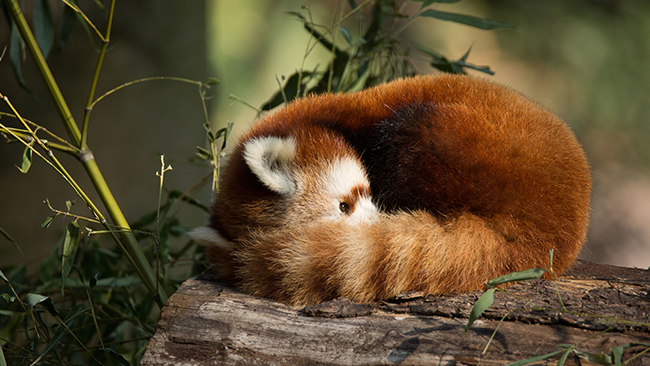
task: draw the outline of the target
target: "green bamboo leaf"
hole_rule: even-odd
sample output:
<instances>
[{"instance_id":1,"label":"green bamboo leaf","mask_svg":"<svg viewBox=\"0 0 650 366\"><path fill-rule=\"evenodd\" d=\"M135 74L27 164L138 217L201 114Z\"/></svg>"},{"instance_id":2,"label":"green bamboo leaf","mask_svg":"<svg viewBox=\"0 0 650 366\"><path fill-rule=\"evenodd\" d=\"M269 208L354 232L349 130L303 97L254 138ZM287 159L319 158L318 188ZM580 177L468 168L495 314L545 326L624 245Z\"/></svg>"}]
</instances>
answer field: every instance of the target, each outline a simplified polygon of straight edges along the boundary
<instances>
[{"instance_id":1,"label":"green bamboo leaf","mask_svg":"<svg viewBox=\"0 0 650 366\"><path fill-rule=\"evenodd\" d=\"M462 68L469 68L486 73L490 75L494 75L494 72L488 67L490 66L477 66L466 62L471 50L471 46L464 55L457 61L455 62Z\"/></svg>"},{"instance_id":2,"label":"green bamboo leaf","mask_svg":"<svg viewBox=\"0 0 650 366\"><path fill-rule=\"evenodd\" d=\"M54 215L46 218L41 224L42 227L45 228L49 228L49 227L56 216Z\"/></svg>"},{"instance_id":3,"label":"green bamboo leaf","mask_svg":"<svg viewBox=\"0 0 650 366\"><path fill-rule=\"evenodd\" d=\"M227 144L227 140L228 141L233 128L234 124L233 122L228 121L227 125L228 126L222 129L224 132L222 138L223 136L223 141L221 149L222 151L226 148Z\"/></svg>"},{"instance_id":4,"label":"green bamboo leaf","mask_svg":"<svg viewBox=\"0 0 650 366\"><path fill-rule=\"evenodd\" d=\"M230 135L232 132L234 126L234 122L228 121L227 124L227 129L226 133L224 137L224 142L222 148L222 150L225 149L227 141L229 141Z\"/></svg>"},{"instance_id":5,"label":"green bamboo leaf","mask_svg":"<svg viewBox=\"0 0 650 366\"><path fill-rule=\"evenodd\" d=\"M79 242L81 231L79 226L77 222L73 221L67 226L64 238L62 256L61 262L62 270L62 293L65 286L65 282L72 268L78 247L79 247Z\"/></svg>"},{"instance_id":6,"label":"green bamboo leaf","mask_svg":"<svg viewBox=\"0 0 650 366\"><path fill-rule=\"evenodd\" d=\"M460 61L465 62L467 59L471 51L471 46L466 52L459 60Z\"/></svg>"},{"instance_id":7,"label":"green bamboo leaf","mask_svg":"<svg viewBox=\"0 0 650 366\"><path fill-rule=\"evenodd\" d=\"M95 272L91 277L89 281L89 286L91 290L97 285L98 279L98 272Z\"/></svg>"},{"instance_id":8,"label":"green bamboo leaf","mask_svg":"<svg viewBox=\"0 0 650 366\"><path fill-rule=\"evenodd\" d=\"M0 234L5 237L8 241L12 243L17 250L24 256L24 254L17 242L9 235L10 234L0 227Z\"/></svg>"},{"instance_id":9,"label":"green bamboo leaf","mask_svg":"<svg viewBox=\"0 0 650 366\"><path fill-rule=\"evenodd\" d=\"M576 350L575 353L579 358L589 361L589 362L604 366L613 366L612 360L609 355L600 354L596 354L585 352L581 352Z\"/></svg>"},{"instance_id":10,"label":"green bamboo leaf","mask_svg":"<svg viewBox=\"0 0 650 366\"><path fill-rule=\"evenodd\" d=\"M189 203L189 204L197 207L209 213L210 209L207 205L206 205L202 203L198 200L189 196L185 195L184 193L177 190L172 190L169 194L169 199L181 198L182 200L183 201Z\"/></svg>"},{"instance_id":11,"label":"green bamboo leaf","mask_svg":"<svg viewBox=\"0 0 650 366\"><path fill-rule=\"evenodd\" d=\"M216 78L209 78L205 80L201 83L208 85L213 85L211 86L218 85L220 82L220 80Z\"/></svg>"},{"instance_id":12,"label":"green bamboo leaf","mask_svg":"<svg viewBox=\"0 0 650 366\"><path fill-rule=\"evenodd\" d=\"M526 365L555 356L561 353L566 352L565 350L561 350L543 355L533 357L523 360L508 364L505 366L519 366Z\"/></svg>"},{"instance_id":13,"label":"green bamboo leaf","mask_svg":"<svg viewBox=\"0 0 650 366\"><path fill-rule=\"evenodd\" d=\"M69 6L64 6L62 18L60 22L59 29L59 43L58 47L62 50L71 38L72 32L77 21L78 14ZM75 0L70 2L75 3Z\"/></svg>"},{"instance_id":14,"label":"green bamboo leaf","mask_svg":"<svg viewBox=\"0 0 650 366\"><path fill-rule=\"evenodd\" d=\"M286 102L289 102L293 100L297 97L298 89L298 82L300 78L300 74L296 72L286 79L285 83L281 91L279 91L260 108L263 112L264 111L270 110L280 105L285 102L285 96L286 98ZM303 75L302 85L299 89L304 90L305 85L304 74Z\"/></svg>"},{"instance_id":15,"label":"green bamboo leaf","mask_svg":"<svg viewBox=\"0 0 650 366\"><path fill-rule=\"evenodd\" d=\"M34 16L33 20L34 24L34 36L44 58L47 58L53 46L55 34L49 4L47 0L36 0L34 3Z\"/></svg>"},{"instance_id":16,"label":"green bamboo leaf","mask_svg":"<svg viewBox=\"0 0 650 366\"><path fill-rule=\"evenodd\" d=\"M125 287L130 286L141 283L140 278L135 276L128 276L124 277L118 277L104 278L96 281L96 286L101 287L107 287L111 288L118 287Z\"/></svg>"},{"instance_id":17,"label":"green bamboo leaf","mask_svg":"<svg viewBox=\"0 0 650 366\"><path fill-rule=\"evenodd\" d=\"M25 44L15 23L11 20L11 33L9 49L9 55L10 59L16 78L19 83L23 88L27 89L26 84L24 80L22 75L21 62L25 57Z\"/></svg>"},{"instance_id":18,"label":"green bamboo leaf","mask_svg":"<svg viewBox=\"0 0 650 366\"><path fill-rule=\"evenodd\" d=\"M456 61L449 61L446 57L439 53L431 49L419 45L415 47L420 51L424 53L431 57L431 61L430 63L432 67L436 68L441 71L449 73L458 74L465 74L461 64Z\"/></svg>"},{"instance_id":19,"label":"green bamboo leaf","mask_svg":"<svg viewBox=\"0 0 650 366\"><path fill-rule=\"evenodd\" d=\"M640 346L648 348L650 348L650 343L644 343L632 342L627 344L618 346L612 348L611 353L611 358L614 363L616 366L620 366L622 363L622 357L624 349L631 347Z\"/></svg>"},{"instance_id":20,"label":"green bamboo leaf","mask_svg":"<svg viewBox=\"0 0 650 366\"><path fill-rule=\"evenodd\" d=\"M485 30L489 30L501 28L510 28L514 29L515 27L509 24L503 22L487 19L461 14L446 12L430 9L428 9L420 14L420 16L433 18L435 19L454 22L474 27Z\"/></svg>"},{"instance_id":21,"label":"green bamboo leaf","mask_svg":"<svg viewBox=\"0 0 650 366\"><path fill-rule=\"evenodd\" d=\"M538 279L547 271L545 269L537 268L532 269L525 270L523 271L515 272L502 276L496 278L488 281L486 285L489 287L494 287L501 284L509 282L518 281L526 281Z\"/></svg>"},{"instance_id":22,"label":"green bamboo leaf","mask_svg":"<svg viewBox=\"0 0 650 366\"><path fill-rule=\"evenodd\" d=\"M493 296L494 296L495 289L489 289L478 299L472 308L469 317L467 324L466 324L464 332L467 333L474 321L479 318L488 307L491 306L494 300Z\"/></svg>"},{"instance_id":23,"label":"green bamboo leaf","mask_svg":"<svg viewBox=\"0 0 650 366\"><path fill-rule=\"evenodd\" d=\"M494 75L495 73L488 67L490 66L478 66L468 63L462 62L458 62L458 64L462 67L473 69L490 75Z\"/></svg>"},{"instance_id":24,"label":"green bamboo leaf","mask_svg":"<svg viewBox=\"0 0 650 366\"><path fill-rule=\"evenodd\" d=\"M345 27L339 26L339 29L341 33L344 37L349 45L352 45L352 41L350 33Z\"/></svg>"},{"instance_id":25,"label":"green bamboo leaf","mask_svg":"<svg viewBox=\"0 0 650 366\"><path fill-rule=\"evenodd\" d=\"M554 251L554 249L551 249L549 252L549 260L550 266L552 269L553 265Z\"/></svg>"},{"instance_id":26,"label":"green bamboo leaf","mask_svg":"<svg viewBox=\"0 0 650 366\"><path fill-rule=\"evenodd\" d=\"M40 360L46 356L59 342L66 333L68 333L68 327L59 327L54 337L50 341L47 348L31 363L35 365L38 364ZM64 323L68 323L82 313L86 311L83 305L79 304L70 310L67 317L63 321Z\"/></svg>"},{"instance_id":27,"label":"green bamboo leaf","mask_svg":"<svg viewBox=\"0 0 650 366\"><path fill-rule=\"evenodd\" d=\"M421 2L423 3L421 8L424 8L436 3L442 3L451 4L456 3L462 1L460 0L410 0L413 2Z\"/></svg>"},{"instance_id":28,"label":"green bamboo leaf","mask_svg":"<svg viewBox=\"0 0 650 366\"><path fill-rule=\"evenodd\" d=\"M0 347L0 366L7 366L6 360L3 353L2 347Z\"/></svg>"},{"instance_id":29,"label":"green bamboo leaf","mask_svg":"<svg viewBox=\"0 0 650 366\"><path fill-rule=\"evenodd\" d=\"M626 345L622 345L614 347L611 350L611 357L613 361L616 366L621 366L622 362L622 358L623 352L625 348L629 347L629 343Z\"/></svg>"},{"instance_id":30,"label":"green bamboo leaf","mask_svg":"<svg viewBox=\"0 0 650 366\"><path fill-rule=\"evenodd\" d=\"M202 147L198 146L197 145L197 150L196 154L200 159L205 160L210 160L212 159L212 155L210 151Z\"/></svg>"},{"instance_id":31,"label":"green bamboo leaf","mask_svg":"<svg viewBox=\"0 0 650 366\"><path fill-rule=\"evenodd\" d=\"M7 283L9 283L9 281L7 277L5 275L1 269L0 270L0 278L1 278Z\"/></svg>"},{"instance_id":32,"label":"green bamboo leaf","mask_svg":"<svg viewBox=\"0 0 650 366\"><path fill-rule=\"evenodd\" d=\"M558 366L563 366L565 363L568 356L573 350L573 348L571 347L567 349L566 350L558 360L556 364Z\"/></svg>"},{"instance_id":33,"label":"green bamboo leaf","mask_svg":"<svg viewBox=\"0 0 650 366\"><path fill-rule=\"evenodd\" d=\"M50 314L54 316L58 316L59 312L50 297L44 296L39 294L27 293L26 301L29 306L31 311L32 308L38 304L41 304Z\"/></svg>"},{"instance_id":34,"label":"green bamboo leaf","mask_svg":"<svg viewBox=\"0 0 650 366\"><path fill-rule=\"evenodd\" d=\"M216 133L214 135L214 140L220 138L225 135L227 128L225 127L216 131Z\"/></svg>"},{"instance_id":35,"label":"green bamboo leaf","mask_svg":"<svg viewBox=\"0 0 650 366\"><path fill-rule=\"evenodd\" d=\"M26 146L22 157L22 163L20 168L18 168L21 173L26 174L29 170L32 164L32 153L31 146Z\"/></svg>"},{"instance_id":36,"label":"green bamboo leaf","mask_svg":"<svg viewBox=\"0 0 650 366\"><path fill-rule=\"evenodd\" d=\"M25 312L0 311L0 317L4 317L3 321L4 325L2 329L0 329L0 339L7 340L14 338L17 330L24 324ZM4 359L4 355L2 353L2 347L0 347L0 366L8 365Z\"/></svg>"}]
</instances>

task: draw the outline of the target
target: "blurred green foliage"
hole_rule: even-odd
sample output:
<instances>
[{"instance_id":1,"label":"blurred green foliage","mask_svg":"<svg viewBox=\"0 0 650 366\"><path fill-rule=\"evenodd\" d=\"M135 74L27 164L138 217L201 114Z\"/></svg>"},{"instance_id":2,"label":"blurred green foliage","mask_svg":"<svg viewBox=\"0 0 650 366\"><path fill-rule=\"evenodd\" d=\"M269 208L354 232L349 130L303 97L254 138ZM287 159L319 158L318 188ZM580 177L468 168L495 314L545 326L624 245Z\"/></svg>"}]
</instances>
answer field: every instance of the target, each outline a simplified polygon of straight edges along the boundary
<instances>
[{"instance_id":1,"label":"blurred green foliage","mask_svg":"<svg viewBox=\"0 0 650 366\"><path fill-rule=\"evenodd\" d=\"M597 0L526 2L511 0L489 0L488 14L497 14L505 19L516 19L522 34L495 33L501 49L526 63L539 74L547 76L544 87L556 91L558 100L554 106L560 114L564 116L581 137L587 138L587 134L599 134L598 141L589 141L586 147L595 166L617 160L619 164L629 164L633 167L647 166L650 162L650 149L647 142L650 137L650 72L646 71L650 59L650 3L646 1L630 0Z\"/></svg>"},{"instance_id":2,"label":"blurred green foliage","mask_svg":"<svg viewBox=\"0 0 650 366\"><path fill-rule=\"evenodd\" d=\"M304 57L307 58L314 47L319 44L330 53L330 59L325 67L321 70L317 67L311 70L300 69L285 79L281 89L261 107L262 111L270 110L282 104L304 95L328 92L347 92L359 90L417 73L410 58L413 46L399 36L413 22L423 18L449 21L485 30L514 27L507 23L483 18L432 9L430 6L439 3L456 3L461 0L414 0L413 3L422 3L417 11L410 14L406 12L407 1L396 1L380 0L373 3L368 1L358 4L354 1L348 1L351 10L344 15L342 10L332 25L316 24L308 7L303 7L303 12L289 12L304 24L304 28L312 36ZM431 67L443 72L465 74L467 68L493 75L488 66L477 66L468 62L469 50L458 60L450 60L439 52L418 44L416 49L425 57L429 58ZM356 18L352 25L345 21L358 13L365 14L369 19Z\"/></svg>"}]
</instances>

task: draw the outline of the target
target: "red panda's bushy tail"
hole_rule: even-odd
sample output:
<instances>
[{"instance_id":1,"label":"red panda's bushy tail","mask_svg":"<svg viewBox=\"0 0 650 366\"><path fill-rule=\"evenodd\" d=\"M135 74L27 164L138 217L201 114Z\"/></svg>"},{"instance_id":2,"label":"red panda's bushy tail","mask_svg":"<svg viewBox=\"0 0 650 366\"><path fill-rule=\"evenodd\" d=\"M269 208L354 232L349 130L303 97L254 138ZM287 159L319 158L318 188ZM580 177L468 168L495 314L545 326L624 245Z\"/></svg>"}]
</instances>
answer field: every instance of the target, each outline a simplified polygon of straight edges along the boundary
<instances>
[{"instance_id":1,"label":"red panda's bushy tail","mask_svg":"<svg viewBox=\"0 0 650 366\"><path fill-rule=\"evenodd\" d=\"M378 222L350 225L333 222L326 222L289 230L279 230L275 233L264 232L241 241L241 246L233 252L241 288L247 293L274 298L296 305L317 303L341 296L349 297L354 301L370 301L388 298L405 291L421 291L433 294L447 294L481 289L485 281L514 271L537 267L547 267L549 253L521 253L516 241L507 240L492 229L485 219L471 214L461 215L442 224L434 217L422 210L409 213L384 214Z\"/></svg>"}]
</instances>

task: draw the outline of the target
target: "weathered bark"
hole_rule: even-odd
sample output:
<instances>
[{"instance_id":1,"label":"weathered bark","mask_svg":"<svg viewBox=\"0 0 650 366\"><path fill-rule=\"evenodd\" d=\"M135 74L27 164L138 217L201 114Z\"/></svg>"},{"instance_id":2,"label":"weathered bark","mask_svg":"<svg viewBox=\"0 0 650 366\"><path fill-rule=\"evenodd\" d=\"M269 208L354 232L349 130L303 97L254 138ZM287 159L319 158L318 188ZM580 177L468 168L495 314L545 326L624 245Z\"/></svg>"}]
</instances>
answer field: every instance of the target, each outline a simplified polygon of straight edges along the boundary
<instances>
[{"instance_id":1,"label":"weathered bark","mask_svg":"<svg viewBox=\"0 0 650 366\"><path fill-rule=\"evenodd\" d=\"M482 293L478 292L442 297L409 292L392 300L374 304L355 304L343 299L305 308L294 308L266 299L249 296L214 281L214 274L210 271L185 282L164 307L155 335L150 341L141 365L260 365L264 364L285 365L321 364L342 365L394 364L409 365L501 365L562 350L563 345L577 345L565 365L590 364L586 354L610 355L613 347L637 343L646 344L627 347L623 354L623 361L635 357L629 365L650 365L650 271L579 262L571 271L557 281L560 296L567 310L562 310L555 284L550 281L540 280L517 284L505 289L511 296L497 291L494 303L465 335L464 329L471 308ZM555 363L561 354L534 364ZM482 352L494 333L486 353Z\"/></svg>"}]
</instances>

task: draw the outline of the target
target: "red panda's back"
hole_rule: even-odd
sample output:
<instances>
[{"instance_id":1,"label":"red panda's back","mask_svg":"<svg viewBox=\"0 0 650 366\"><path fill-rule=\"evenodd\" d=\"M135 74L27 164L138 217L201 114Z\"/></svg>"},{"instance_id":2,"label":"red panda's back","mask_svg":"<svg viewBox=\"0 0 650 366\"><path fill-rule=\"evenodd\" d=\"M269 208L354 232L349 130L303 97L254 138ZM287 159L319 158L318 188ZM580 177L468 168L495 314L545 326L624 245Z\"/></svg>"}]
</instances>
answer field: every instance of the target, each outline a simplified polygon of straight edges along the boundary
<instances>
[{"instance_id":1,"label":"red panda's back","mask_svg":"<svg viewBox=\"0 0 650 366\"><path fill-rule=\"evenodd\" d=\"M554 248L560 259L558 267L568 265L577 256L585 236L588 222L591 181L587 160L573 133L563 121L549 111L512 90L483 80L460 76L415 78L381 87L365 95L367 101L377 108L382 104L393 111L390 117L375 120L370 137L362 155L368 168L373 191L377 193L379 202L389 209L425 209L443 221L468 213L481 217L513 247L515 252L526 253L535 252L548 259L548 250Z\"/></svg>"}]
</instances>

